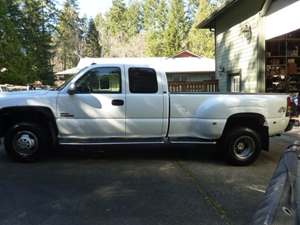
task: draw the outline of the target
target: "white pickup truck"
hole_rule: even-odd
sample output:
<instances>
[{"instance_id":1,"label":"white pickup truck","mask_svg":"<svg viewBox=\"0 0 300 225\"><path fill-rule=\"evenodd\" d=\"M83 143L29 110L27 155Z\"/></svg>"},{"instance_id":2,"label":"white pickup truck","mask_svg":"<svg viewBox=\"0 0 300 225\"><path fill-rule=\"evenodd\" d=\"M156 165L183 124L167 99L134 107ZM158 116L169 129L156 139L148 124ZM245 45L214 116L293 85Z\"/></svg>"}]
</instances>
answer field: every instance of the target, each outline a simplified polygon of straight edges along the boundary
<instances>
[{"instance_id":1,"label":"white pickup truck","mask_svg":"<svg viewBox=\"0 0 300 225\"><path fill-rule=\"evenodd\" d=\"M247 165L255 161L262 149L267 151L269 147L269 136L279 135L289 128L289 121L287 100L289 95L281 94L233 94L211 93L169 93L166 74L156 66L141 64L120 63L118 64L98 64L89 66L83 69L57 90L47 91L31 91L0 94L0 136L3 137L6 151L13 159L21 161L29 161L36 160L45 149L53 148L57 145L91 145L124 144L173 143L216 144L225 154L227 160L236 165Z\"/></svg>"}]
</instances>

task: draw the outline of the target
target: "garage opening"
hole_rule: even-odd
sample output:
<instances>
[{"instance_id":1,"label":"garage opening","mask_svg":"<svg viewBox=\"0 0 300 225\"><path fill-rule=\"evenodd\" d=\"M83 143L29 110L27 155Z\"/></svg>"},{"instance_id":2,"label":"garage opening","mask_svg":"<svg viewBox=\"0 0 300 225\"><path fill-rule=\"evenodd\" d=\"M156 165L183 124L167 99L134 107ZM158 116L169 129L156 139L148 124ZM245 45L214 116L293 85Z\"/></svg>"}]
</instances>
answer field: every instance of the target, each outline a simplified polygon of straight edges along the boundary
<instances>
[{"instance_id":1,"label":"garage opening","mask_svg":"<svg viewBox=\"0 0 300 225\"><path fill-rule=\"evenodd\" d=\"M299 93L300 89L300 29L293 32L271 39L266 41L266 92Z\"/></svg>"}]
</instances>

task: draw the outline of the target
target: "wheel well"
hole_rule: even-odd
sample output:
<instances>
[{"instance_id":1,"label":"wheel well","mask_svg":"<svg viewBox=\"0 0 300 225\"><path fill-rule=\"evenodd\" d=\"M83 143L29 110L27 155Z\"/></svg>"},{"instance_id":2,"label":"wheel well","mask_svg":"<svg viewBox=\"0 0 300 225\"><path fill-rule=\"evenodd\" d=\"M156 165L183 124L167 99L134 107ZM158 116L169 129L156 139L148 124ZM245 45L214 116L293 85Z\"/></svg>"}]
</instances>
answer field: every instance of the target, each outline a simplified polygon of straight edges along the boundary
<instances>
[{"instance_id":1,"label":"wheel well","mask_svg":"<svg viewBox=\"0 0 300 225\"><path fill-rule=\"evenodd\" d=\"M268 126L264 125L266 121L264 116L260 114L256 113L238 113L240 114L235 114L231 116L228 118L223 132L223 137L230 130L235 127L241 127L241 126L250 128L256 131L260 136L263 150L269 151L269 133Z\"/></svg>"},{"instance_id":2,"label":"wheel well","mask_svg":"<svg viewBox=\"0 0 300 225\"><path fill-rule=\"evenodd\" d=\"M21 122L34 122L46 128L51 136L53 143L56 143L56 139L58 132L58 131L55 118L50 108L45 107L33 106L15 106L17 107L12 107L2 108L0 111L0 137L3 137L8 129L15 124Z\"/></svg>"}]
</instances>

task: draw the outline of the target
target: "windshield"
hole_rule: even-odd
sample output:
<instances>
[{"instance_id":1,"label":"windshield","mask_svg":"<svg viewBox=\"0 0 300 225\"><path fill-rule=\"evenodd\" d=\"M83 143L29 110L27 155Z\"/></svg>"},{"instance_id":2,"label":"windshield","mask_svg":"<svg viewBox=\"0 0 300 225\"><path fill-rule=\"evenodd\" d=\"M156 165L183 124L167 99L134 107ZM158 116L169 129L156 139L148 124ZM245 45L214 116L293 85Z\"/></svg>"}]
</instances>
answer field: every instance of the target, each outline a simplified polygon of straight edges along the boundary
<instances>
[{"instance_id":1,"label":"windshield","mask_svg":"<svg viewBox=\"0 0 300 225\"><path fill-rule=\"evenodd\" d=\"M80 68L79 72L78 72L67 79L63 84L56 88L57 91L60 91L66 87L73 79L73 78L83 71L83 70L87 68L88 67L85 67L81 69Z\"/></svg>"}]
</instances>

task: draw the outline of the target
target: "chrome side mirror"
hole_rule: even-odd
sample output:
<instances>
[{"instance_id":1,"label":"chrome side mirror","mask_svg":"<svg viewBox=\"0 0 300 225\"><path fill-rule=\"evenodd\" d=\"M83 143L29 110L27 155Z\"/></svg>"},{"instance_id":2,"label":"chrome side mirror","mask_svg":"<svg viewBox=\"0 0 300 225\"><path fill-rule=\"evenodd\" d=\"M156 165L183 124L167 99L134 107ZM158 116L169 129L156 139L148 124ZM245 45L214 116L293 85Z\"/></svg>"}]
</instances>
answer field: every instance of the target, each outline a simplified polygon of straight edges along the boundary
<instances>
[{"instance_id":1,"label":"chrome side mirror","mask_svg":"<svg viewBox=\"0 0 300 225\"><path fill-rule=\"evenodd\" d=\"M74 83L72 83L69 87L67 93L70 95L74 95L76 92L76 87Z\"/></svg>"}]
</instances>

